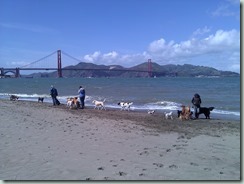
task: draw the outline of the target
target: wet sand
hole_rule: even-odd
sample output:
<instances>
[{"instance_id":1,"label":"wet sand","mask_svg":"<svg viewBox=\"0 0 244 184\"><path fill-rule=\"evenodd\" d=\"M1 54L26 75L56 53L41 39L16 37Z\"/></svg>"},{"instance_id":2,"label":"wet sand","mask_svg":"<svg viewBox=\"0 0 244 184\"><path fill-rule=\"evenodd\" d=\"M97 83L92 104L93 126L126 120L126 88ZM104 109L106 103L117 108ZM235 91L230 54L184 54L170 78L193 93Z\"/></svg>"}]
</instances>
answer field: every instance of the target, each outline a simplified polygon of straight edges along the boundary
<instances>
[{"instance_id":1,"label":"wet sand","mask_svg":"<svg viewBox=\"0 0 244 184\"><path fill-rule=\"evenodd\" d=\"M151 116L147 112L121 111L117 109L95 110L93 108L74 110L67 109L65 105L55 107L50 104L24 101L16 101L0 100L0 139L0 180L7 180L240 180L240 121L213 119L209 120L203 119L184 121L179 120L174 113L174 119L165 119L162 113L157 112Z\"/></svg>"}]
</instances>

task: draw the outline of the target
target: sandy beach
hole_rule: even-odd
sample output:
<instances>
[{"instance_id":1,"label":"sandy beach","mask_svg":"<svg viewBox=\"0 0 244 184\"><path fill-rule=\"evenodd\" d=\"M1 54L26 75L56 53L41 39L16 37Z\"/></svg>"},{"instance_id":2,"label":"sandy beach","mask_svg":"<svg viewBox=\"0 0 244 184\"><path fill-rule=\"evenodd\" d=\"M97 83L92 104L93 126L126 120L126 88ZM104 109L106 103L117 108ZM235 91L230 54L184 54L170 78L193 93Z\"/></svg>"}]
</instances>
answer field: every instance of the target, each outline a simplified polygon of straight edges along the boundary
<instances>
[{"instance_id":1,"label":"sandy beach","mask_svg":"<svg viewBox=\"0 0 244 184\"><path fill-rule=\"evenodd\" d=\"M240 121L213 119L209 120L203 119L184 121L179 120L174 113L174 119L165 119L162 113L157 112L151 116L147 112L121 111L117 109L95 110L93 108L74 110L67 109L65 105L56 106L46 103L0 100L0 139L0 180L7 180L240 180Z\"/></svg>"}]
</instances>

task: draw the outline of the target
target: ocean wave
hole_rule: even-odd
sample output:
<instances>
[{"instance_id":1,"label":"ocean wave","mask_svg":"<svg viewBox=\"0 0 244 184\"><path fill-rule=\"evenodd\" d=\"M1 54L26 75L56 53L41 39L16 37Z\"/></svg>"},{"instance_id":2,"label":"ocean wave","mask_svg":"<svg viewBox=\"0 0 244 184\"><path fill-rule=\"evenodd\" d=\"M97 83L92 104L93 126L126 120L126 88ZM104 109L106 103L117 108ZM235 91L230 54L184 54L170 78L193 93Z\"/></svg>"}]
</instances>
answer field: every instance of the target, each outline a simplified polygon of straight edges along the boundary
<instances>
[{"instance_id":1,"label":"ocean wave","mask_svg":"<svg viewBox=\"0 0 244 184\"><path fill-rule=\"evenodd\" d=\"M221 110L215 109L211 112L214 113L218 114L231 115L240 116L240 112L228 111Z\"/></svg>"}]
</instances>

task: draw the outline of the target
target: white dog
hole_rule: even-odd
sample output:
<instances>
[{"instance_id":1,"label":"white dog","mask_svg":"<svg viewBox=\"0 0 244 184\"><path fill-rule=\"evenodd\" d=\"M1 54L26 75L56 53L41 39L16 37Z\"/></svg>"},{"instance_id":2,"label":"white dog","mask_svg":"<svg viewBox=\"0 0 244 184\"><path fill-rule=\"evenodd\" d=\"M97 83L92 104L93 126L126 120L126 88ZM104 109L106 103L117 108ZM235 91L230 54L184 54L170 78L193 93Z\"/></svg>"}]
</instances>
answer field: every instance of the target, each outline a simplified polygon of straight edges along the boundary
<instances>
[{"instance_id":1,"label":"white dog","mask_svg":"<svg viewBox=\"0 0 244 184\"><path fill-rule=\"evenodd\" d=\"M172 111L168 113L166 112L164 112L165 116L165 119L169 119L169 118L173 119L173 112Z\"/></svg>"},{"instance_id":2,"label":"white dog","mask_svg":"<svg viewBox=\"0 0 244 184\"><path fill-rule=\"evenodd\" d=\"M134 102L120 102L117 104L121 106L121 110L126 110L126 108L129 112L130 110L130 108L133 103Z\"/></svg>"},{"instance_id":3,"label":"white dog","mask_svg":"<svg viewBox=\"0 0 244 184\"><path fill-rule=\"evenodd\" d=\"M154 114L155 112L155 110L148 110L148 114Z\"/></svg>"},{"instance_id":4,"label":"white dog","mask_svg":"<svg viewBox=\"0 0 244 184\"><path fill-rule=\"evenodd\" d=\"M93 100L92 104L93 102L95 106L94 109L98 108L99 110L101 107L101 111L102 109L106 110L104 103L106 100L106 99L103 101L101 101Z\"/></svg>"}]
</instances>

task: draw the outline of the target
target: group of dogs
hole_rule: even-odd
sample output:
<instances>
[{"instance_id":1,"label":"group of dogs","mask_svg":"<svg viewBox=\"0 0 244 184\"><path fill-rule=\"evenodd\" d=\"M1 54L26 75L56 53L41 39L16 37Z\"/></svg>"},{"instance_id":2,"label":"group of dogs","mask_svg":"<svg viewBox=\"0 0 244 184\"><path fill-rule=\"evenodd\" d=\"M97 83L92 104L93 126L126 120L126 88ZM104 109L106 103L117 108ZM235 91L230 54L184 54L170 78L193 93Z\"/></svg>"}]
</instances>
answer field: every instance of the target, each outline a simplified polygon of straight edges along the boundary
<instances>
[{"instance_id":1,"label":"group of dogs","mask_svg":"<svg viewBox=\"0 0 244 184\"><path fill-rule=\"evenodd\" d=\"M106 99L102 100L104 101L93 100L92 102L94 105L94 109L102 109L106 110L105 105L105 103ZM130 111L130 108L133 104L133 102L120 102L116 104L119 105L121 108L121 110L126 110Z\"/></svg>"},{"instance_id":2,"label":"group of dogs","mask_svg":"<svg viewBox=\"0 0 244 184\"><path fill-rule=\"evenodd\" d=\"M193 117L193 113L190 108L190 106L186 106L182 105L182 110L177 110L177 115L179 119L183 120L187 120L194 119ZM215 108L213 107L200 107L198 110L197 115L196 113L197 117L201 114L204 114L206 119L210 119L210 112ZM164 112L165 119L173 119L173 112L171 111L169 112ZM155 110L148 110L148 114L154 114L155 112Z\"/></svg>"},{"instance_id":3,"label":"group of dogs","mask_svg":"<svg viewBox=\"0 0 244 184\"><path fill-rule=\"evenodd\" d=\"M19 97L16 95L10 95L10 100L13 101L18 101ZM38 102L42 102L43 104L44 98L42 97L38 97Z\"/></svg>"},{"instance_id":4,"label":"group of dogs","mask_svg":"<svg viewBox=\"0 0 244 184\"><path fill-rule=\"evenodd\" d=\"M190 106L186 107L187 106L182 106L182 110L178 110L177 112L178 116L179 119L184 120L188 120L193 119L193 112L191 112ZM213 107L208 107L210 108L204 107L200 107L197 113L197 116L201 115L199 114L204 114L206 119L210 119L210 111L211 111L215 108ZM105 104L106 99L103 101L93 100L92 102L94 105L94 109L102 109L106 110L105 106L104 102ZM126 110L130 111L130 108L132 104L133 106L133 102L119 102L118 105L120 105L121 109L122 110ZM173 119L173 113L172 111L170 112L164 112L165 119ZM148 114L153 114L157 111L153 110L148 110Z\"/></svg>"},{"instance_id":5,"label":"group of dogs","mask_svg":"<svg viewBox=\"0 0 244 184\"><path fill-rule=\"evenodd\" d=\"M190 106L182 106L182 109L177 111L178 118L182 120L188 120L193 119L193 112L191 112ZM80 108L80 103L78 99L78 97L69 97L71 98L67 98L66 106L70 109L76 109ZM201 115L199 114L204 114L206 119L210 119L210 112L215 108L213 107L200 107L197 113L197 116ZM106 110L105 105L105 103L106 99L102 101L94 100L92 102L94 105L94 109L97 109L102 110L102 109ZM130 111L130 109L133 104L133 102L120 102L116 105L119 105L121 108L121 110L125 110ZM169 112L164 112L165 119L173 119L173 112L171 111ZM10 99L11 101L15 101L19 99L19 97L15 95L10 95ZM38 97L38 102L42 102L43 104L44 98L42 97ZM148 110L148 114L153 114L157 111L153 110Z\"/></svg>"},{"instance_id":6,"label":"group of dogs","mask_svg":"<svg viewBox=\"0 0 244 184\"><path fill-rule=\"evenodd\" d=\"M77 97L70 97L72 98L67 98L66 106L71 109L78 109L80 106L80 102L79 102ZM106 99L102 100L104 101L94 100L92 102L94 105L94 109L97 109L102 110L102 109L106 110L105 103ZM130 111L130 108L133 103L134 102L119 102L118 104L119 106L120 104L121 110L126 110Z\"/></svg>"},{"instance_id":7,"label":"group of dogs","mask_svg":"<svg viewBox=\"0 0 244 184\"><path fill-rule=\"evenodd\" d=\"M177 112L178 116L181 120L185 120L194 119L193 116L193 112L191 112L190 107L191 106L185 107L187 106L182 106L182 110L180 111L179 109ZM206 119L210 119L210 112L215 108L213 107L201 107L197 109L199 110L198 111L196 115L197 117L198 118L200 114L204 114Z\"/></svg>"}]
</instances>

